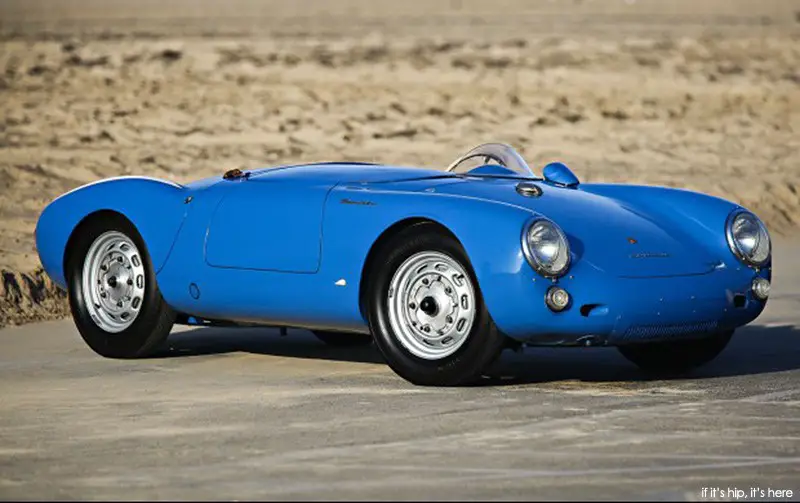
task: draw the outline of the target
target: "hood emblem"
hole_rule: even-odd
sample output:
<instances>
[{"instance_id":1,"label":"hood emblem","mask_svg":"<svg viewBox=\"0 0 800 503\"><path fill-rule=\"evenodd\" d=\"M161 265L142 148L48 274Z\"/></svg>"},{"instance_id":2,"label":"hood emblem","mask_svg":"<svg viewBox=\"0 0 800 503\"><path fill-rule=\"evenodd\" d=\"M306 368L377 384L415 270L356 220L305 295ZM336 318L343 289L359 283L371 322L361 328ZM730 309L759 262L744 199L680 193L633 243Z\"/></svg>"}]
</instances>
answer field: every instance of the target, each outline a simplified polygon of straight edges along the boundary
<instances>
[{"instance_id":1,"label":"hood emblem","mask_svg":"<svg viewBox=\"0 0 800 503\"><path fill-rule=\"evenodd\" d=\"M378 203L368 200L355 200L347 198L345 198L340 200L341 205L342 204L355 205L370 206L374 206Z\"/></svg>"},{"instance_id":2,"label":"hood emblem","mask_svg":"<svg viewBox=\"0 0 800 503\"><path fill-rule=\"evenodd\" d=\"M636 259L651 258L667 258L671 256L667 253L661 252L644 252L640 253L635 253L630 255L630 258Z\"/></svg>"},{"instance_id":3,"label":"hood emblem","mask_svg":"<svg viewBox=\"0 0 800 503\"><path fill-rule=\"evenodd\" d=\"M627 240L630 244L637 244L638 241L636 239L632 237L628 237Z\"/></svg>"}]
</instances>

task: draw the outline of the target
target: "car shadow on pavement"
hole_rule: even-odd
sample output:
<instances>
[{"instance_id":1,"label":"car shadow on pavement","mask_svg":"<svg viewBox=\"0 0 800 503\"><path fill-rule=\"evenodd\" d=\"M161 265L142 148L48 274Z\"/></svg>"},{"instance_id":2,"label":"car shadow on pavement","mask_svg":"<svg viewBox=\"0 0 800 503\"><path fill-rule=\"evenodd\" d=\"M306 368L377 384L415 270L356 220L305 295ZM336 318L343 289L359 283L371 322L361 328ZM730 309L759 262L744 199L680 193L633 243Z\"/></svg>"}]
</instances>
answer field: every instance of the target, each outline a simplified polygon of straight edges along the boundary
<instances>
[{"instance_id":1,"label":"car shadow on pavement","mask_svg":"<svg viewBox=\"0 0 800 503\"><path fill-rule=\"evenodd\" d=\"M303 359L315 359L379 364L385 362L374 344L364 347L330 347L305 330L289 330L287 336L280 336L277 330L264 328L228 328L214 327L187 330L171 334L164 348L156 354L154 358L175 358L240 352ZM519 354L507 350L476 385L483 386L521 385L570 380L599 383L648 381L653 379L623 358L615 348L561 348L529 347ZM714 361L687 374L671 377L660 376L657 380L674 379L698 379L760 374L800 369L800 330L791 325L773 326L754 325L739 329L729 345Z\"/></svg>"},{"instance_id":2,"label":"car shadow on pavement","mask_svg":"<svg viewBox=\"0 0 800 503\"><path fill-rule=\"evenodd\" d=\"M800 369L800 330L791 325L772 327L754 325L738 329L728 346L715 360L686 374L671 376L649 376L630 363L614 347L594 348L526 348L523 354L507 353L489 371L479 385L528 384L569 380L600 383L663 380L698 379L751 375Z\"/></svg>"},{"instance_id":3,"label":"car shadow on pavement","mask_svg":"<svg viewBox=\"0 0 800 503\"><path fill-rule=\"evenodd\" d=\"M280 336L277 329L267 328L243 328L209 327L192 329L170 334L165 347L155 354L154 358L169 358L221 354L237 352L309 359L319 359L337 361L348 361L356 363L383 363L383 359L374 344L364 347L331 347L319 340L310 331L298 329L289 329L286 336Z\"/></svg>"}]
</instances>

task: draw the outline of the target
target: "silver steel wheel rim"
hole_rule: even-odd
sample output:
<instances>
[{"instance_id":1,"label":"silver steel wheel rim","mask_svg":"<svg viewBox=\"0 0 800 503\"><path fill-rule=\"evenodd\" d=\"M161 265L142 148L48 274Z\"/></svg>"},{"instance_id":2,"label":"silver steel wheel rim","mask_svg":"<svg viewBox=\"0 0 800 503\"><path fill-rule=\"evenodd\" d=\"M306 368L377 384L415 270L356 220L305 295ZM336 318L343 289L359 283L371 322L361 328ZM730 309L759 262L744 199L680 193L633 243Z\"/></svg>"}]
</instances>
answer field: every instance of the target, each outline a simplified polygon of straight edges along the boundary
<instances>
[{"instance_id":1,"label":"silver steel wheel rim","mask_svg":"<svg viewBox=\"0 0 800 503\"><path fill-rule=\"evenodd\" d=\"M411 256L395 271L388 292L388 310L390 326L403 347L415 356L427 360L439 360L454 354L467 340L473 325L476 313L476 296L470 277L457 261L442 253L425 251Z\"/></svg>"},{"instance_id":2,"label":"silver steel wheel rim","mask_svg":"<svg viewBox=\"0 0 800 503\"><path fill-rule=\"evenodd\" d=\"M126 329L134 322L140 311L145 293L145 271L139 250L129 237L119 231L108 231L99 236L91 245L86 255L83 267L82 285L83 295L87 310L95 324L104 331L111 333L118 333Z\"/></svg>"}]
</instances>

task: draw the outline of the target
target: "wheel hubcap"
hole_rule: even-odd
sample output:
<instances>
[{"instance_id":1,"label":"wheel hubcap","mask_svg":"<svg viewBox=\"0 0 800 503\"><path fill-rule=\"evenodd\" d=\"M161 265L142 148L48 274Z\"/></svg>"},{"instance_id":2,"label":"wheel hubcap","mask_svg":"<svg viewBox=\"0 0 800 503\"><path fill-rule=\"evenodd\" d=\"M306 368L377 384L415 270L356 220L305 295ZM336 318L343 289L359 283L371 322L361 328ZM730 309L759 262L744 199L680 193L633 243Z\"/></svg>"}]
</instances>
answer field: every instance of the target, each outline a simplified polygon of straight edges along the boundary
<instances>
[{"instance_id":1,"label":"wheel hubcap","mask_svg":"<svg viewBox=\"0 0 800 503\"><path fill-rule=\"evenodd\" d=\"M99 236L91 245L84 261L82 282L83 294L87 309L92 319L97 326L107 332L116 333L123 331L133 323L140 311L145 289L145 273L139 250L130 238L118 231L109 231Z\"/></svg>"},{"instance_id":2,"label":"wheel hubcap","mask_svg":"<svg viewBox=\"0 0 800 503\"><path fill-rule=\"evenodd\" d=\"M420 304L420 308L427 316L435 317L438 313L439 308L435 298L429 296L423 299Z\"/></svg>"},{"instance_id":3,"label":"wheel hubcap","mask_svg":"<svg viewBox=\"0 0 800 503\"><path fill-rule=\"evenodd\" d=\"M452 355L465 343L472 328L476 312L474 287L469 276L459 263L447 255L437 252L420 252L408 258L396 271L391 281L388 294L389 320L392 329L401 344L415 356L428 360L437 360Z\"/></svg>"}]
</instances>

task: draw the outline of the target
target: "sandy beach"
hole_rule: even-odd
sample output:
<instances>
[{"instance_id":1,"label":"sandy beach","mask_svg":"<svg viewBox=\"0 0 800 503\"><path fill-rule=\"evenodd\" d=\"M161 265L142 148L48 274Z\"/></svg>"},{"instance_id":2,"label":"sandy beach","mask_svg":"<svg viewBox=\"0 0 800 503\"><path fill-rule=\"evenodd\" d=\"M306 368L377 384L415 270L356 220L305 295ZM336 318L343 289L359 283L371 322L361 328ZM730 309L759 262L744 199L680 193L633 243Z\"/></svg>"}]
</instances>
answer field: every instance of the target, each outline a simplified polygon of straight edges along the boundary
<instances>
[{"instance_id":1,"label":"sandy beach","mask_svg":"<svg viewBox=\"0 0 800 503\"><path fill-rule=\"evenodd\" d=\"M355 160L442 168L473 145L494 140L516 146L535 168L557 159L568 164L583 182L623 182L682 187L724 197L758 212L774 235L796 234L800 219L800 6L792 0L746 1L570 0L330 1L92 1L17 0L0 3L0 287L0 326L67 315L66 301L40 270L32 234L41 208L61 193L94 180L121 175L145 175L186 182L232 169L325 160Z\"/></svg>"}]
</instances>

